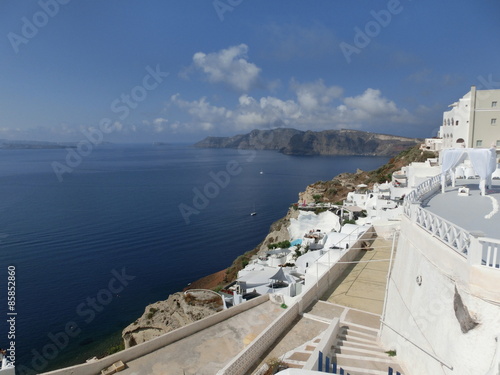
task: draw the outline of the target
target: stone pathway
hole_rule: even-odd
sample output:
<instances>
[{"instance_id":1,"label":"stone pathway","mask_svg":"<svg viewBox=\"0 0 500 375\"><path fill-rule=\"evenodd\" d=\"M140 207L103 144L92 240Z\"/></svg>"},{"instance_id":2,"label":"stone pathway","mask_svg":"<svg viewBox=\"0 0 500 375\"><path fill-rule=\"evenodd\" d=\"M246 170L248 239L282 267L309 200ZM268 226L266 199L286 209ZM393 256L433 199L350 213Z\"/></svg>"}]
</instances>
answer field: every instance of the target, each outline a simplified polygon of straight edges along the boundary
<instances>
[{"instance_id":1,"label":"stone pathway","mask_svg":"<svg viewBox=\"0 0 500 375\"><path fill-rule=\"evenodd\" d=\"M275 319L284 311L281 307L268 301L217 324L132 361L126 363L127 368L119 373L123 375L140 375L145 374L156 375L172 374L189 375L214 375L221 369L260 334Z\"/></svg>"},{"instance_id":2,"label":"stone pathway","mask_svg":"<svg viewBox=\"0 0 500 375\"><path fill-rule=\"evenodd\" d=\"M277 358L283 361L291 368L302 368L310 357L322 337L323 333L334 318L340 318L340 330L335 344L330 353L324 353L352 375L370 374L374 375L387 374L389 365L394 369L394 375L397 371L404 373L397 363L397 357L391 357L377 344L377 338L384 302L386 285L392 246L392 239L386 239L378 237L373 242L370 250L366 251L360 258L357 263L350 265L325 294L315 303L306 310L301 318L297 320L287 333L281 337L271 350L249 374L258 374L258 370L270 359Z\"/></svg>"}]
</instances>

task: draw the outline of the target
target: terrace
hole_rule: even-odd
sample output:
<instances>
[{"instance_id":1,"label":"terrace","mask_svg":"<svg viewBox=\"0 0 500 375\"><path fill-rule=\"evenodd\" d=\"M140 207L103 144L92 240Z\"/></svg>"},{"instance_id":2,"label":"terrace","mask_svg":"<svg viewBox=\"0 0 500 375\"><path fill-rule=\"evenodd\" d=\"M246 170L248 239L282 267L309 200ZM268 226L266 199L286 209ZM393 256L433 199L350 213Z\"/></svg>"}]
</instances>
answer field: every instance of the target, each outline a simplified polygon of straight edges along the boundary
<instances>
[{"instance_id":1,"label":"terrace","mask_svg":"<svg viewBox=\"0 0 500 375\"><path fill-rule=\"evenodd\" d=\"M486 190L486 195L481 195L478 179L457 180L454 187L446 187L444 193L437 194L441 189L441 174L425 181L409 194L405 200L404 205L405 214L414 222L467 259L470 265L480 265L500 269L500 237L498 231L500 227L499 201L500 197L500 183L494 179L491 189ZM468 194L458 194L462 187L468 188Z\"/></svg>"}]
</instances>

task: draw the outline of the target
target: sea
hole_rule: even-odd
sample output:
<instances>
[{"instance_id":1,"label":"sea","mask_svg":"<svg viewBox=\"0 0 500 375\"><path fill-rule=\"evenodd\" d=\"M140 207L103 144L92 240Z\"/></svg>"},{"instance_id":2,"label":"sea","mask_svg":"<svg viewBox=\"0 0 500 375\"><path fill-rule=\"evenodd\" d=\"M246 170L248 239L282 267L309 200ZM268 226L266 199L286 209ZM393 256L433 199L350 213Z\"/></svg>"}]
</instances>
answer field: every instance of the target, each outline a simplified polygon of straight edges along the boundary
<instances>
[{"instance_id":1,"label":"sea","mask_svg":"<svg viewBox=\"0 0 500 375\"><path fill-rule=\"evenodd\" d=\"M162 300L200 278L228 267L236 257L253 248L263 240L273 222L285 215L290 205L298 200L298 195L306 186L319 180L329 180L340 173L375 169L387 162L386 157L334 156L288 156L278 152L223 149L202 149L183 144L167 145L126 145L106 144L77 156L71 149L0 149L0 348L10 349L19 373L42 372L83 362L90 357L98 356L120 343L121 331L144 313L146 305Z\"/></svg>"}]
</instances>

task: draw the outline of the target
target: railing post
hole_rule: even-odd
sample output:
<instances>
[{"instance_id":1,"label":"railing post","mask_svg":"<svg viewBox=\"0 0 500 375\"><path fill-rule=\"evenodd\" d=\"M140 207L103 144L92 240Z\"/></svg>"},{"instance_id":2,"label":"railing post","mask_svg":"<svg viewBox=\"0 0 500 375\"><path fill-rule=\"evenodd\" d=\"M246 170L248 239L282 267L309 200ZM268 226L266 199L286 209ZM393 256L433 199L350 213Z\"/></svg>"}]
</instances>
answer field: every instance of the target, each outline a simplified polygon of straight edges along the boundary
<instances>
[{"instance_id":1,"label":"railing post","mask_svg":"<svg viewBox=\"0 0 500 375\"><path fill-rule=\"evenodd\" d=\"M420 206L420 202L412 202L410 205L410 220L412 223L416 223L417 219L417 210Z\"/></svg>"},{"instance_id":2,"label":"railing post","mask_svg":"<svg viewBox=\"0 0 500 375\"><path fill-rule=\"evenodd\" d=\"M467 255L468 265L482 265L482 259L483 247L479 239L485 235L480 232L470 232L470 242Z\"/></svg>"}]
</instances>

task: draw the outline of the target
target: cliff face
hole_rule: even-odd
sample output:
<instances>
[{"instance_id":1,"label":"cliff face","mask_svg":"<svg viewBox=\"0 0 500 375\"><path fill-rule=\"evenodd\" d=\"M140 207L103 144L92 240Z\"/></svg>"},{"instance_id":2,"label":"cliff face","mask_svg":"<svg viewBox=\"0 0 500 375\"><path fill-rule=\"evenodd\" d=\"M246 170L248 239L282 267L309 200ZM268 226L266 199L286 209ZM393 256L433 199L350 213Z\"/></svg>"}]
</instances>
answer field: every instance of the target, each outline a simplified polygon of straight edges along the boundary
<instances>
[{"instance_id":1,"label":"cliff face","mask_svg":"<svg viewBox=\"0 0 500 375\"><path fill-rule=\"evenodd\" d=\"M122 337L126 348L134 346L201 319L211 315L223 309L221 297L212 292L195 291L184 293L179 292L170 295L166 301L160 301L147 306L143 315L133 323L131 324L122 331Z\"/></svg>"},{"instance_id":2,"label":"cliff face","mask_svg":"<svg viewBox=\"0 0 500 375\"><path fill-rule=\"evenodd\" d=\"M305 132L293 129L276 129L272 130L254 130L250 133L231 137L208 137L194 145L203 148L230 148L266 150L276 150L288 155L343 155L392 156L397 154L403 150L422 142L422 139L395 136L352 130L329 130L318 132L309 131Z\"/></svg>"},{"instance_id":3,"label":"cliff face","mask_svg":"<svg viewBox=\"0 0 500 375\"><path fill-rule=\"evenodd\" d=\"M227 148L265 150L280 150L286 147L293 136L303 133L303 132L293 129L275 129L273 130L254 130L247 134L230 137L208 137L201 141L195 144L195 147L204 148Z\"/></svg>"}]
</instances>

